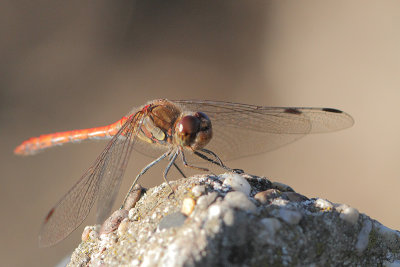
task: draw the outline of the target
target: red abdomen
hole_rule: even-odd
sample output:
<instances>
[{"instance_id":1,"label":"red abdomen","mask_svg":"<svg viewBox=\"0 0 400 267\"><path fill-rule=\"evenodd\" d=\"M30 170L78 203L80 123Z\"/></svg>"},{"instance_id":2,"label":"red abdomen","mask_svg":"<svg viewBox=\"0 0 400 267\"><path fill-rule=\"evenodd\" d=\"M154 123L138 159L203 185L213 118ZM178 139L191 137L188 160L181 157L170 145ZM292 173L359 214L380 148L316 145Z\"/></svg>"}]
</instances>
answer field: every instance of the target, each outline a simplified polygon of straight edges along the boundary
<instances>
[{"instance_id":1,"label":"red abdomen","mask_svg":"<svg viewBox=\"0 0 400 267\"><path fill-rule=\"evenodd\" d=\"M35 154L39 152L44 149L55 146L60 145L67 143L79 142L84 140L97 139L109 139L115 135L122 126L127 120L127 117L123 117L123 118L116 122L107 126L91 128L87 129L75 130L63 132L59 132L50 134L42 135L38 137L33 137L23 142L17 147L15 148L14 153L20 155L30 155Z\"/></svg>"}]
</instances>

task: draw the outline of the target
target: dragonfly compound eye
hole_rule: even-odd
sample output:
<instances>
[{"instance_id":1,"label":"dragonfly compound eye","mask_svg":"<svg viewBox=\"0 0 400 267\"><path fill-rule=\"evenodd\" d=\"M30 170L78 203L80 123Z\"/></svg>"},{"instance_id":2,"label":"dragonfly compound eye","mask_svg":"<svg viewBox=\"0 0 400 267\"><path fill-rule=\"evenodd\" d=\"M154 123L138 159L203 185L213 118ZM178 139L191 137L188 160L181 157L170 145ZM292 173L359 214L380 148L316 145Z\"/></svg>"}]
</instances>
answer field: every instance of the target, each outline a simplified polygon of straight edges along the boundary
<instances>
[{"instance_id":1,"label":"dragonfly compound eye","mask_svg":"<svg viewBox=\"0 0 400 267\"><path fill-rule=\"evenodd\" d=\"M209 141L212 135L211 127L211 123L208 117L204 113L198 112L193 115L187 115L183 117L179 121L176 126L176 130L175 132L176 136L176 140L178 144L185 147L189 147L194 150L200 149L206 145Z\"/></svg>"},{"instance_id":2,"label":"dragonfly compound eye","mask_svg":"<svg viewBox=\"0 0 400 267\"><path fill-rule=\"evenodd\" d=\"M177 129L179 133L179 135L184 137L191 136L193 137L199 130L200 128L200 120L194 116L190 115L186 115L188 116L185 116L179 121L177 125Z\"/></svg>"},{"instance_id":3,"label":"dragonfly compound eye","mask_svg":"<svg viewBox=\"0 0 400 267\"><path fill-rule=\"evenodd\" d=\"M192 149L197 150L202 148L206 146L210 141L212 137L212 126L211 121L207 115L205 113L201 112L197 112L196 114L195 112L195 117L199 119L200 123L200 128L192 145L191 144Z\"/></svg>"}]
</instances>

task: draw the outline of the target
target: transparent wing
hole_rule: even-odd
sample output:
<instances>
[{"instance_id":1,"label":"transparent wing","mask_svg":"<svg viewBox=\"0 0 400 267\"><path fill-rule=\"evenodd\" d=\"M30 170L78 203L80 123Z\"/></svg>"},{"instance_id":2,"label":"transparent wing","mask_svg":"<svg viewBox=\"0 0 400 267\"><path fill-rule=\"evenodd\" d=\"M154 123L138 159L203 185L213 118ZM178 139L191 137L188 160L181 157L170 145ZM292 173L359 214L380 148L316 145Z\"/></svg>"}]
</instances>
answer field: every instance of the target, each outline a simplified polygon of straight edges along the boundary
<instances>
[{"instance_id":1,"label":"transparent wing","mask_svg":"<svg viewBox=\"0 0 400 267\"><path fill-rule=\"evenodd\" d=\"M347 128L353 125L354 122L351 116L339 110L328 108L304 108L282 107L267 107L235 103L217 101L195 100L179 100L171 102L178 104L183 110L200 111L208 115L211 120L213 131L213 138L206 147L218 155L223 161L266 152L292 142L310 133L321 133L335 131Z\"/></svg>"},{"instance_id":2,"label":"transparent wing","mask_svg":"<svg viewBox=\"0 0 400 267\"><path fill-rule=\"evenodd\" d=\"M146 156L153 158L157 158L169 150L170 146L166 145L149 144L149 143L143 141L138 139L136 143L135 142L134 150Z\"/></svg>"},{"instance_id":3,"label":"transparent wing","mask_svg":"<svg viewBox=\"0 0 400 267\"><path fill-rule=\"evenodd\" d=\"M80 225L87 216L97 197L99 197L99 209L98 218L103 218L109 213L117 191L118 191L122 176L125 170L132 147L136 139L138 127L135 127L142 117L139 112L136 116L132 116L121 128L118 132L111 140L92 166L86 172L80 179L63 197L50 211L46 217L42 226L39 237L39 245L43 247L53 245L62 240Z\"/></svg>"},{"instance_id":4,"label":"transparent wing","mask_svg":"<svg viewBox=\"0 0 400 267\"><path fill-rule=\"evenodd\" d=\"M98 224L103 223L108 216L109 216L119 190L123 175L126 169L134 145L138 139L137 134L142 124L142 119L139 118L128 125L127 125L126 129L118 135L117 140L113 146L111 146L107 156L104 160L104 169L103 176L100 183L99 190L99 196L97 204L97 208L96 219ZM139 117L142 117L140 113Z\"/></svg>"}]
</instances>

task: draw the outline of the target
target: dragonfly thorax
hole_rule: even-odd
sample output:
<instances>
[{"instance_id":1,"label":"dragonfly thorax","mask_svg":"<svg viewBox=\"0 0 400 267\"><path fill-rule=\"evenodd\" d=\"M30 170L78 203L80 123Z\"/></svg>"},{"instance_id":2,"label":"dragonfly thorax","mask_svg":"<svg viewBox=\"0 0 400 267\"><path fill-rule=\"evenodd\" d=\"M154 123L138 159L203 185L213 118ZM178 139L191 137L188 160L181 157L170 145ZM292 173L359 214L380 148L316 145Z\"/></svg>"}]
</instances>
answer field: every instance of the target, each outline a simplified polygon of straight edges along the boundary
<instances>
[{"instance_id":1,"label":"dragonfly thorax","mask_svg":"<svg viewBox=\"0 0 400 267\"><path fill-rule=\"evenodd\" d=\"M196 113L183 114L177 121L175 126L174 137L176 143L181 146L188 148L192 150L196 150L200 149L204 147L208 144L212 137L212 128L211 121L207 115L201 112L194 112Z\"/></svg>"}]
</instances>

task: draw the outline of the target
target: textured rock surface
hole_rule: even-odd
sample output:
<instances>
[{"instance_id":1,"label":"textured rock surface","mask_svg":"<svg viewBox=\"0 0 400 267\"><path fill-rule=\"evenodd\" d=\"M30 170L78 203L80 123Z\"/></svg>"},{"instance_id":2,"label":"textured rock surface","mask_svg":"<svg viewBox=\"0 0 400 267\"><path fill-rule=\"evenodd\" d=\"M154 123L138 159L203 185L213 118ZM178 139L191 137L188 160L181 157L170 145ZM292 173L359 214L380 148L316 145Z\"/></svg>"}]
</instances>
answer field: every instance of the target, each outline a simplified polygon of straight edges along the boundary
<instances>
[{"instance_id":1,"label":"textured rock surface","mask_svg":"<svg viewBox=\"0 0 400 267\"><path fill-rule=\"evenodd\" d=\"M114 232L102 234L85 234L85 238L72 255L70 266L121 266L311 266L400 266L400 233L390 229L347 205L337 204L321 199L309 199L293 191L290 187L276 183L272 183L267 179L243 174L240 178L234 177L227 181L229 174L218 176L206 175L171 182L171 186L177 191L172 195L165 183L147 191L130 211L128 216ZM98 227L91 227L89 231L97 231Z\"/></svg>"}]
</instances>

